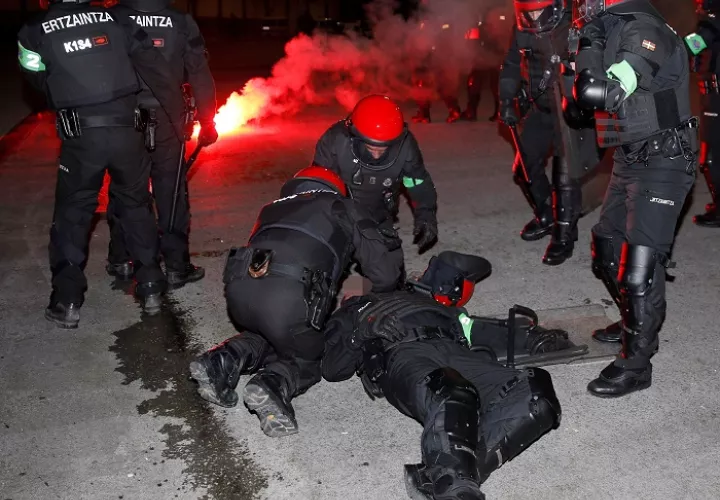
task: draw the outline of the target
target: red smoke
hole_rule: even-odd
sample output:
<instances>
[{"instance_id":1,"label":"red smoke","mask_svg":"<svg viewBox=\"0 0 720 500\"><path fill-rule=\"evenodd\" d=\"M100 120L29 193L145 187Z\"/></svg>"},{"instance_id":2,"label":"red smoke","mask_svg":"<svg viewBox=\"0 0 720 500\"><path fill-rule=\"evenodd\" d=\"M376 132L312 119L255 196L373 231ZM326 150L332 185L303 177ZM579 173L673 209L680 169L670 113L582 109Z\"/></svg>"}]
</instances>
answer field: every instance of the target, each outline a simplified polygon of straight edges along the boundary
<instances>
[{"instance_id":1,"label":"red smoke","mask_svg":"<svg viewBox=\"0 0 720 500\"><path fill-rule=\"evenodd\" d=\"M415 17L407 20L393 14L393 4L388 0L377 0L367 7L373 30L373 38L369 39L348 30L342 35L315 34L311 37L301 34L289 41L285 48L285 56L274 66L270 77L251 79L240 92L234 92L218 111L215 120L220 135L236 132L253 119L295 113L305 106L337 102L349 110L362 96L373 93L382 93L401 100L439 97L436 89L440 81L450 87L457 87L463 74L467 74L472 66L499 66L510 39L514 17L510 0L429 0ZM479 45L477 41L466 37L467 31L476 28L492 36L500 50L491 50Z\"/></svg>"}]
</instances>

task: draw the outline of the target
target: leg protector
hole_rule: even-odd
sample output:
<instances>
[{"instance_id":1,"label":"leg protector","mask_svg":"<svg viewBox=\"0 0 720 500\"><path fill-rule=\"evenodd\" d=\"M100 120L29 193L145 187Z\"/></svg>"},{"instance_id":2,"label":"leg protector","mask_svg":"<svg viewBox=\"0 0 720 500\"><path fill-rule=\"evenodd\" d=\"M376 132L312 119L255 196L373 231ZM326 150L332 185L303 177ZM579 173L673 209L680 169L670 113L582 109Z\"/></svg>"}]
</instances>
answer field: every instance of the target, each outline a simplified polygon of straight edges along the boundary
<instances>
[{"instance_id":1,"label":"leg protector","mask_svg":"<svg viewBox=\"0 0 720 500\"><path fill-rule=\"evenodd\" d=\"M478 463L484 463L485 444L479 436L479 412L480 402L475 388L456 371L449 368L442 368L434 371L426 377L428 413L424 423L424 430L421 438L422 454L424 467L422 474L432 485L432 499L446 499L465 498L472 499L483 498L479 488Z\"/></svg>"},{"instance_id":2,"label":"leg protector","mask_svg":"<svg viewBox=\"0 0 720 500\"><path fill-rule=\"evenodd\" d=\"M565 159L556 156L553 157L552 176L554 190L553 201L553 209L555 220L555 227L553 231L553 241L564 243L577 241L578 236L577 231L577 223L580 217L580 213L582 205L582 194L579 182L571 178L569 173L567 164Z\"/></svg>"},{"instance_id":3,"label":"leg protector","mask_svg":"<svg viewBox=\"0 0 720 500\"><path fill-rule=\"evenodd\" d=\"M604 284L618 307L621 307L621 296L618 284L618 257L620 252L617 250L613 238L599 235L593 231L591 243L592 265L592 269L595 274Z\"/></svg>"},{"instance_id":4,"label":"leg protector","mask_svg":"<svg viewBox=\"0 0 720 500\"><path fill-rule=\"evenodd\" d=\"M203 399L224 407L234 407L237 403L239 398L235 391L241 374L254 372L258 369L265 357L268 346L267 342L257 335L244 333L233 337L203 354L190 364L191 377L199 383L198 392Z\"/></svg>"},{"instance_id":5,"label":"leg protector","mask_svg":"<svg viewBox=\"0 0 720 500\"><path fill-rule=\"evenodd\" d=\"M561 420L561 406L555 392L550 374L542 368L525 369L530 390L529 410L526 416L512 420L504 437L488 451L484 465L481 470L481 476L483 481L494 471L508 461L514 458L549 431L559 427ZM515 379L515 384L506 391L506 395L519 383L519 379Z\"/></svg>"},{"instance_id":6,"label":"leg protector","mask_svg":"<svg viewBox=\"0 0 720 500\"><path fill-rule=\"evenodd\" d=\"M623 367L643 368L649 364L649 359L657 349L659 329L665 317L666 304L665 299L665 267L668 263L667 257L652 248L640 245L631 245L626 243L623 248L619 276L622 308L621 309L624 339L623 344Z\"/></svg>"}]
</instances>

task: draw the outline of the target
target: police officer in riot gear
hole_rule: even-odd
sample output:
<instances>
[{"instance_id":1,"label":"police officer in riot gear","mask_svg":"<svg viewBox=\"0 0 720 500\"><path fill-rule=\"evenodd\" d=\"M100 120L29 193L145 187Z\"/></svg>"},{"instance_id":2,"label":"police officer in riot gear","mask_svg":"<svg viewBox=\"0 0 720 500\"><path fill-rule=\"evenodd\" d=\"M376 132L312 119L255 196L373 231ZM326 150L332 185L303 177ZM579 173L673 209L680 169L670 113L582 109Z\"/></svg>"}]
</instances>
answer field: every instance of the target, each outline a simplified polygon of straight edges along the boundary
<instances>
[{"instance_id":1,"label":"police officer in riot gear","mask_svg":"<svg viewBox=\"0 0 720 500\"><path fill-rule=\"evenodd\" d=\"M552 238L542 262L549 265L559 265L573 254L581 208L581 184L565 172L567 165L563 163L560 127L565 127L563 116L553 96L552 79L556 77L552 58L557 52L564 60L568 58L567 35L571 22L571 9L565 0L514 0L517 23L514 37L501 71L500 82L501 120L512 127L520 122L515 110L515 98L519 92L523 78L521 65L526 65L532 107L525 121L520 139L525 158L518 151L513 167L514 177L532 207L535 216L521 231L522 239L528 241L538 240L551 233ZM546 159L552 149L552 188L544 171ZM559 40L563 40L563 48L552 47Z\"/></svg>"},{"instance_id":2,"label":"police officer in riot gear","mask_svg":"<svg viewBox=\"0 0 720 500\"><path fill-rule=\"evenodd\" d=\"M371 95L360 100L348 118L333 125L322 136L317 143L313 163L337 172L346 184L353 198L369 210L374 220L382 227L392 231L392 225L398 210L398 200L400 188L405 187L412 201L414 220L414 235L421 251L433 244L438 235L437 218L437 196L432 178L424 165L422 155L415 137L408 129L399 106L388 97L377 95ZM392 253L392 257L400 266L403 261L402 248Z\"/></svg>"},{"instance_id":3,"label":"police officer in riot gear","mask_svg":"<svg viewBox=\"0 0 720 500\"><path fill-rule=\"evenodd\" d=\"M144 150L142 134L137 130L136 93L140 88L136 70L154 91L178 134L181 127L177 122L182 113L182 98L180 89L172 85L170 68L153 46L149 35L116 9L93 6L86 0L67 1L51 0L49 10L24 26L18 34L19 60L22 69L35 87L46 94L50 108L56 111L58 132L62 140L60 152L54 216L50 234L49 252L53 290L45 316L62 328L76 328L87 285L84 269L87 258L88 236L105 170L109 170L115 185L118 218L127 235L129 252L136 264L136 293L148 313L157 311L167 283L158 262L157 229L149 205L148 181L149 163Z\"/></svg>"},{"instance_id":4,"label":"police officer in riot gear","mask_svg":"<svg viewBox=\"0 0 720 500\"><path fill-rule=\"evenodd\" d=\"M650 386L652 370L650 359L658 349L658 334L666 313L665 280L675 228L686 197L694 182L697 147L697 119L691 115L689 92L689 70L686 50L682 41L648 0L576 0L576 15L580 29L579 49L576 59L575 95L578 106L595 111L600 147L615 146L613 172L598 223L592 230L593 270L604 283L621 310L622 321L594 334L597 341L623 341L622 353L587 386L591 394L602 397L618 397Z\"/></svg>"},{"instance_id":5,"label":"police officer in riot gear","mask_svg":"<svg viewBox=\"0 0 720 500\"><path fill-rule=\"evenodd\" d=\"M326 348L322 363L323 377L329 381L347 380L357 371L370 398L384 397L399 411L423 424L424 430L421 438L422 464L405 466L406 484L410 498L447 499L485 499L479 485L496 469L519 454L535 441L560 423L561 409L549 373L539 368L520 370L509 368L495 361L492 350L484 347L484 321L468 314L462 307L471 297L474 283L490 273L490 265L484 258L452 252L444 252L432 259L415 292L407 290L350 298L334 313L326 328Z\"/></svg>"},{"instance_id":6,"label":"police officer in riot gear","mask_svg":"<svg viewBox=\"0 0 720 500\"><path fill-rule=\"evenodd\" d=\"M143 85L143 89L138 97L138 104L147 121L145 127L146 142L152 159L151 174L153 196L156 203L160 233L160 251L165 263L168 284L176 288L204 277L204 269L191 264L189 254L190 211L186 175L181 175L175 220L171 231L169 225L173 203L175 183L181 152L181 141L174 132L165 114L159 111L159 103L147 85ZM205 146L213 144L218 136L213 121L216 107L214 82L209 68L203 39L196 23L189 14L181 12L169 6L172 0L122 0L118 9L124 12L149 34L155 47L159 50L172 67L171 83L180 88L185 81L190 83L197 108L197 120L201 125L198 144ZM132 277L133 267L126 248L122 225L117 223L111 183L108 219L111 230L107 270L109 274L123 278Z\"/></svg>"},{"instance_id":7,"label":"police officer in riot gear","mask_svg":"<svg viewBox=\"0 0 720 500\"><path fill-rule=\"evenodd\" d=\"M701 120L701 146L699 163L711 195L711 201L706 207L706 212L694 216L693 220L698 225L706 227L720 227L720 215L718 193L720 186L720 163L714 163L714 156L720 146L720 123L717 118L720 111L720 85L717 80L720 69L720 21L717 17L720 12L720 3L716 0L696 0L698 14L700 18L695 32L686 36L685 41L692 57L693 69L700 74L700 91L703 96L704 111Z\"/></svg>"},{"instance_id":8,"label":"police officer in riot gear","mask_svg":"<svg viewBox=\"0 0 720 500\"><path fill-rule=\"evenodd\" d=\"M280 437L298 432L291 400L319 381L321 376L320 359L323 352L323 327L349 263L354 258L360 263L363 272L373 283L373 291L380 292L397 288L400 277L400 266L387 255L401 245L396 233L381 232L364 207L347 196L347 188L337 174L321 167L313 166L302 170L283 186L280 199L265 206L261 211L246 247L231 250L224 273L225 290L229 312L235 323L246 330L204 354L190 365L192 376L199 384L199 393L206 400L225 407L234 407L239 399L235 391L240 374L257 373L244 388L244 400L249 409L257 414L264 432L271 437Z\"/></svg>"}]
</instances>

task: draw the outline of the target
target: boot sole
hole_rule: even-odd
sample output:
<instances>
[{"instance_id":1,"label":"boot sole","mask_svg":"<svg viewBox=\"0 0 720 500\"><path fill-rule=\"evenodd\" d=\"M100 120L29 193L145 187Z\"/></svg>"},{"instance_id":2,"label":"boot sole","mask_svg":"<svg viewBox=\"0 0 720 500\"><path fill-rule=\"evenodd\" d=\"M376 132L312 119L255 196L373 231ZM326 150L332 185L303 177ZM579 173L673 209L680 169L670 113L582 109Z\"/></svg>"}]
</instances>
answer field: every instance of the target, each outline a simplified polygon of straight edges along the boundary
<instances>
[{"instance_id":1,"label":"boot sole","mask_svg":"<svg viewBox=\"0 0 720 500\"><path fill-rule=\"evenodd\" d=\"M169 289L174 290L178 289L189 283L193 283L202 280L205 276L205 270L203 269L201 273L198 273L198 275L188 279L184 280L175 281L168 277L168 285Z\"/></svg>"},{"instance_id":2,"label":"boot sole","mask_svg":"<svg viewBox=\"0 0 720 500\"><path fill-rule=\"evenodd\" d=\"M544 265L552 266L556 266L560 265L564 263L573 256L573 251L570 251L569 253L562 256L548 258L544 257L542 261Z\"/></svg>"},{"instance_id":3,"label":"boot sole","mask_svg":"<svg viewBox=\"0 0 720 500\"><path fill-rule=\"evenodd\" d=\"M524 233L520 235L522 240L527 241L537 241L549 235L552 231L552 225L545 230L539 233L529 236Z\"/></svg>"},{"instance_id":4,"label":"boot sole","mask_svg":"<svg viewBox=\"0 0 720 500\"><path fill-rule=\"evenodd\" d=\"M66 329L77 329L79 321L67 321L56 318L52 316L50 312L47 309L44 314L46 320L55 323L59 328Z\"/></svg>"},{"instance_id":5,"label":"boot sole","mask_svg":"<svg viewBox=\"0 0 720 500\"><path fill-rule=\"evenodd\" d=\"M261 428L266 435L273 438L277 438L292 435L298 433L298 428L294 419L285 414L284 411L269 392L263 386L253 383L249 383L245 386L243 396L244 402L248 409L256 413L260 421Z\"/></svg>"},{"instance_id":6,"label":"boot sole","mask_svg":"<svg viewBox=\"0 0 720 500\"><path fill-rule=\"evenodd\" d=\"M208 373L206 367L203 363L194 360L190 365L190 372L192 377L198 384L198 394L205 400L226 408L231 408L236 406L239 398L236 392L231 393L234 396L233 401L224 401L218 397L217 393Z\"/></svg>"},{"instance_id":7,"label":"boot sole","mask_svg":"<svg viewBox=\"0 0 720 500\"><path fill-rule=\"evenodd\" d=\"M634 387L630 390L622 393L598 393L587 390L592 395L604 399L613 399L623 397L638 391L644 390L651 387L652 381L650 380Z\"/></svg>"}]
</instances>

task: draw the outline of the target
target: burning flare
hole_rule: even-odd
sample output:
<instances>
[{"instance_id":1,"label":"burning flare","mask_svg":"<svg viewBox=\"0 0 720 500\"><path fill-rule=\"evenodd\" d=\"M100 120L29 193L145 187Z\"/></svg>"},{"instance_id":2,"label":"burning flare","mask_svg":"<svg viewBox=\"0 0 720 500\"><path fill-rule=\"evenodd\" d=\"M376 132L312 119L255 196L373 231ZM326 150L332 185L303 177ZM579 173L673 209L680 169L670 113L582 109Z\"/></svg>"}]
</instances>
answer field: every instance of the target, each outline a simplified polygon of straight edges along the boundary
<instances>
[{"instance_id":1,"label":"burning flare","mask_svg":"<svg viewBox=\"0 0 720 500\"><path fill-rule=\"evenodd\" d=\"M218 133L221 136L239 133L246 125L254 119L261 117L264 109L268 105L271 98L264 85L264 79L260 78L256 78L247 82L241 93L233 92L229 97L224 105L219 108L214 118L214 122ZM197 123L194 128L193 137L197 137L201 126Z\"/></svg>"}]
</instances>

